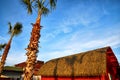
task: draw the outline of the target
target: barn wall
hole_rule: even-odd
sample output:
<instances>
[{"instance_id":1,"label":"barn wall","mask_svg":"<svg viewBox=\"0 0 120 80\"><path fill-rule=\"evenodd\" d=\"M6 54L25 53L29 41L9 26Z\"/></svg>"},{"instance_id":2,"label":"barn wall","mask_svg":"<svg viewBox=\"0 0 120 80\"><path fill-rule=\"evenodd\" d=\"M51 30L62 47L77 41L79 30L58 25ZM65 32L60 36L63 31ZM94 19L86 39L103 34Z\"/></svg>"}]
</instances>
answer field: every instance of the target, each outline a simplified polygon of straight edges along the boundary
<instances>
[{"instance_id":1,"label":"barn wall","mask_svg":"<svg viewBox=\"0 0 120 80\"><path fill-rule=\"evenodd\" d=\"M107 73L108 77L112 79L112 80L116 80L117 78L117 68L119 65L116 57L111 49L109 49L108 48L106 57L107 59Z\"/></svg>"},{"instance_id":2,"label":"barn wall","mask_svg":"<svg viewBox=\"0 0 120 80\"><path fill-rule=\"evenodd\" d=\"M69 77L55 77L57 78L53 77L42 77L41 80L108 80L104 78L106 77L105 76L101 76L99 77L73 77L75 78Z\"/></svg>"}]
</instances>

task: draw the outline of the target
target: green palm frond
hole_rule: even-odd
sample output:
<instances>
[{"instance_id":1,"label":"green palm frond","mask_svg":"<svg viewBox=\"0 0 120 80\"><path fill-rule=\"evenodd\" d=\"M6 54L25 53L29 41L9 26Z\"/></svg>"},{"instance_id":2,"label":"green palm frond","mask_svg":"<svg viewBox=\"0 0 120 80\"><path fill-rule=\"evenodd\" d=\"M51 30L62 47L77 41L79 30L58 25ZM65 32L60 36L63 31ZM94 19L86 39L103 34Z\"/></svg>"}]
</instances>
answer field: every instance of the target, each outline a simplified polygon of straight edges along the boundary
<instances>
[{"instance_id":1,"label":"green palm frond","mask_svg":"<svg viewBox=\"0 0 120 80\"><path fill-rule=\"evenodd\" d=\"M8 22L8 26L9 28L8 33L11 34L12 32L12 26L10 22Z\"/></svg>"},{"instance_id":2,"label":"green palm frond","mask_svg":"<svg viewBox=\"0 0 120 80\"><path fill-rule=\"evenodd\" d=\"M5 42L4 44L0 44L0 52L4 47L5 49L6 44Z\"/></svg>"},{"instance_id":3,"label":"green palm frond","mask_svg":"<svg viewBox=\"0 0 120 80\"><path fill-rule=\"evenodd\" d=\"M21 23L17 22L14 26L13 31L13 35L17 35L21 33L22 31L22 27L23 27Z\"/></svg>"},{"instance_id":4,"label":"green palm frond","mask_svg":"<svg viewBox=\"0 0 120 80\"><path fill-rule=\"evenodd\" d=\"M57 0L50 0L50 7L51 9L55 9L56 7Z\"/></svg>"},{"instance_id":5,"label":"green palm frond","mask_svg":"<svg viewBox=\"0 0 120 80\"><path fill-rule=\"evenodd\" d=\"M36 8L39 14L40 11L41 12L42 12L43 15L47 15L50 11L51 10L56 8L56 6L57 0L22 0L22 2L26 7L28 11L28 13L32 14L30 13L32 13L32 9L35 9Z\"/></svg>"},{"instance_id":6,"label":"green palm frond","mask_svg":"<svg viewBox=\"0 0 120 80\"><path fill-rule=\"evenodd\" d=\"M29 0L22 0L22 4L27 8L28 14L32 14L32 2ZM31 0L33 1L35 0Z\"/></svg>"},{"instance_id":7,"label":"green palm frond","mask_svg":"<svg viewBox=\"0 0 120 80\"><path fill-rule=\"evenodd\" d=\"M38 0L36 2L36 7L40 10L43 6L43 4L40 4L42 3Z\"/></svg>"},{"instance_id":8,"label":"green palm frond","mask_svg":"<svg viewBox=\"0 0 120 80\"><path fill-rule=\"evenodd\" d=\"M46 16L46 15L50 12L49 9L43 6L42 10L42 14Z\"/></svg>"}]
</instances>

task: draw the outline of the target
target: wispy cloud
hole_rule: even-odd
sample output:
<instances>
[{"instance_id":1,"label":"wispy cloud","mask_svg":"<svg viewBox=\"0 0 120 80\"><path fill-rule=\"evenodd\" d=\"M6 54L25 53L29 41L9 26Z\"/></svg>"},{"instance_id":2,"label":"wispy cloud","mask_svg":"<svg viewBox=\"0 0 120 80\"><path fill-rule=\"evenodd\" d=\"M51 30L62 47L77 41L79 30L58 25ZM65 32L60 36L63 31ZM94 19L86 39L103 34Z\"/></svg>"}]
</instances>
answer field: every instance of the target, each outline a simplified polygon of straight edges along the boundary
<instances>
[{"instance_id":1,"label":"wispy cloud","mask_svg":"<svg viewBox=\"0 0 120 80\"><path fill-rule=\"evenodd\" d=\"M26 60L26 56L24 51L22 52L18 51L14 51L13 53L13 51L9 53L6 61L6 65L7 65L11 66L9 65L13 66L13 63L14 65L25 61Z\"/></svg>"},{"instance_id":2,"label":"wispy cloud","mask_svg":"<svg viewBox=\"0 0 120 80\"><path fill-rule=\"evenodd\" d=\"M74 51L72 50L64 50L60 51L56 51L50 52L48 54L48 52L41 54L39 54L38 59L43 60L46 62L47 61L51 59L52 59L60 57L67 56L73 54Z\"/></svg>"},{"instance_id":3,"label":"wispy cloud","mask_svg":"<svg viewBox=\"0 0 120 80\"><path fill-rule=\"evenodd\" d=\"M1 36L0 37L0 41L2 42L6 42L7 40L7 39Z\"/></svg>"},{"instance_id":4,"label":"wispy cloud","mask_svg":"<svg viewBox=\"0 0 120 80\"><path fill-rule=\"evenodd\" d=\"M49 60L55 58L64 56L72 54L81 52L93 49L107 46L111 46L113 48L120 47L120 40L119 42L120 38L119 36L112 36L104 39L100 39L92 40L84 42L78 41L74 40L76 41L70 42L68 43L67 39L66 41L64 40L65 41L60 41L60 43L56 44L53 45L55 46L50 46L54 49L56 49L58 50L54 50L51 52L47 52L47 50L45 54L44 52L42 55L40 53L40 59L42 59L46 61L47 60ZM59 46L61 46L63 47L59 47L59 50L58 47Z\"/></svg>"},{"instance_id":5,"label":"wispy cloud","mask_svg":"<svg viewBox=\"0 0 120 80\"><path fill-rule=\"evenodd\" d=\"M45 60L45 61L50 60L50 59L64 56L72 54L81 52L90 50L92 49L99 48L107 46L112 46L110 47L115 48L120 47L120 43L119 39L120 41L119 30L116 34L115 32L115 36L114 33L109 34L110 33L106 34L102 35L104 36L97 36L96 34L89 32L85 33L87 34L82 35L80 35L84 33L84 31L79 31L74 33L71 35L66 36L68 37L63 37L53 44L48 45L48 48L49 50L49 46L50 47L52 51L50 51L48 50L48 53L46 50L44 54L44 50L42 53L43 53L42 55L41 53L39 58ZM113 34L114 35L110 35L112 34Z\"/></svg>"},{"instance_id":6,"label":"wispy cloud","mask_svg":"<svg viewBox=\"0 0 120 80\"><path fill-rule=\"evenodd\" d=\"M91 5L91 7L84 8L87 6L85 5L81 5L83 6L77 5L75 6L74 6L67 10L67 11L63 17L61 17L57 25L56 26L58 27L56 27L48 33L47 31L46 33L46 37L43 37L43 41L50 40L46 38L50 38L52 39L56 37L57 36L62 33L63 34L70 33L76 30L73 30L79 26L80 27L82 26L87 27L89 27L87 26L92 27L91 24L97 24L95 23L100 24L98 23L104 15L107 15L102 12L105 11L105 8L96 6L97 5ZM84 10L85 9L87 10Z\"/></svg>"}]
</instances>

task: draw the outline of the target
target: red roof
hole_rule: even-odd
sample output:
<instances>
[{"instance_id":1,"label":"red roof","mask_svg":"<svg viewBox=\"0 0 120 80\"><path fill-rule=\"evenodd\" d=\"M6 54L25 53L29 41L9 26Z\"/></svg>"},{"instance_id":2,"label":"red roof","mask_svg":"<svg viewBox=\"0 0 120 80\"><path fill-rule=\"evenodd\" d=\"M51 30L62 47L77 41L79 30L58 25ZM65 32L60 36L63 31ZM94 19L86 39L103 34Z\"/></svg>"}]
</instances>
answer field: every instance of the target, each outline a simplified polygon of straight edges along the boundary
<instances>
[{"instance_id":1,"label":"red roof","mask_svg":"<svg viewBox=\"0 0 120 80\"><path fill-rule=\"evenodd\" d=\"M44 61L37 61L37 63L35 65L34 71L34 75L37 75L38 72L41 67L44 63ZM21 62L23 63L15 64L15 67L25 68L26 66L26 62Z\"/></svg>"}]
</instances>

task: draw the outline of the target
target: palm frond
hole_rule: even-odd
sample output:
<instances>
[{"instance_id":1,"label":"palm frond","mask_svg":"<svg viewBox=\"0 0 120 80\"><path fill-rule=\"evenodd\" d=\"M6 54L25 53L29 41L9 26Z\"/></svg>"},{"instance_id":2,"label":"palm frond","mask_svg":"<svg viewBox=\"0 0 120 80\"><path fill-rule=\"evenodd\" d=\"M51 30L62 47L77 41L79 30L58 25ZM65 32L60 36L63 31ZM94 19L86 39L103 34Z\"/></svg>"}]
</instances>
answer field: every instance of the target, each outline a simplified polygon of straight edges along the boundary
<instances>
[{"instance_id":1,"label":"palm frond","mask_svg":"<svg viewBox=\"0 0 120 80\"><path fill-rule=\"evenodd\" d=\"M0 44L0 52L4 47L5 49L6 44L5 42L4 44Z\"/></svg>"},{"instance_id":2,"label":"palm frond","mask_svg":"<svg viewBox=\"0 0 120 80\"><path fill-rule=\"evenodd\" d=\"M42 12L43 15L47 15L50 11L51 10L56 8L56 6L57 0L47 0L49 1L45 0L22 0L22 2L26 7L28 11L29 15L30 14L32 13L32 9L35 9L36 8L38 13L41 12ZM48 6L49 6L49 7L48 8Z\"/></svg>"},{"instance_id":3,"label":"palm frond","mask_svg":"<svg viewBox=\"0 0 120 80\"><path fill-rule=\"evenodd\" d=\"M38 0L36 4L39 9L43 8L42 7L42 5Z\"/></svg>"},{"instance_id":4,"label":"palm frond","mask_svg":"<svg viewBox=\"0 0 120 80\"><path fill-rule=\"evenodd\" d=\"M13 35L19 35L22 31L22 27L23 27L21 23L17 22L14 26L13 31Z\"/></svg>"},{"instance_id":5,"label":"palm frond","mask_svg":"<svg viewBox=\"0 0 120 80\"><path fill-rule=\"evenodd\" d=\"M32 2L35 0L32 0L30 3L30 0L21 0L23 5L27 8L28 14L32 14Z\"/></svg>"},{"instance_id":6,"label":"palm frond","mask_svg":"<svg viewBox=\"0 0 120 80\"><path fill-rule=\"evenodd\" d=\"M43 6L42 10L42 14L46 16L46 15L50 12L49 9Z\"/></svg>"},{"instance_id":7,"label":"palm frond","mask_svg":"<svg viewBox=\"0 0 120 80\"><path fill-rule=\"evenodd\" d=\"M42 9L43 5L41 1L37 0L36 3L36 5L35 5L38 9L38 10Z\"/></svg>"},{"instance_id":8,"label":"palm frond","mask_svg":"<svg viewBox=\"0 0 120 80\"><path fill-rule=\"evenodd\" d=\"M38 9L38 11L41 11L44 16L45 14L45 16L50 12L49 8L45 5L45 0L40 0L42 1L37 0L39 1L36 1L36 6ZM49 4L50 4L50 3L49 2Z\"/></svg>"},{"instance_id":9,"label":"palm frond","mask_svg":"<svg viewBox=\"0 0 120 80\"><path fill-rule=\"evenodd\" d=\"M49 0L50 2L50 7L51 9L55 9L56 7L57 0Z\"/></svg>"},{"instance_id":10,"label":"palm frond","mask_svg":"<svg viewBox=\"0 0 120 80\"><path fill-rule=\"evenodd\" d=\"M8 22L8 26L9 28L8 33L11 34L12 30L12 26L10 22Z\"/></svg>"}]
</instances>

